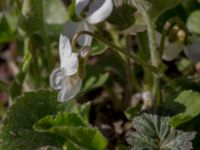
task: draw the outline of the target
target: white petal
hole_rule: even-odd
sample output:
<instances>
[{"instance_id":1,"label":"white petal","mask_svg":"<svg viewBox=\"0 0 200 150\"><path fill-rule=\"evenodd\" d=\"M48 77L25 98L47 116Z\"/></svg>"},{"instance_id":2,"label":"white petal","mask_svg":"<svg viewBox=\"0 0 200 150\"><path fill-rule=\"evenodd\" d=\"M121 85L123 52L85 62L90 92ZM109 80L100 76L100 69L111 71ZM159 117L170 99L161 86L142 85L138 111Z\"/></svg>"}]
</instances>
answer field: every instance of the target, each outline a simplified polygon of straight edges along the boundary
<instances>
[{"instance_id":1,"label":"white petal","mask_svg":"<svg viewBox=\"0 0 200 150\"><path fill-rule=\"evenodd\" d=\"M61 71L60 68L57 68L53 70L50 76L50 86L55 89L57 90L62 88L62 84L63 76Z\"/></svg>"},{"instance_id":2,"label":"white petal","mask_svg":"<svg viewBox=\"0 0 200 150\"><path fill-rule=\"evenodd\" d=\"M66 63L68 63L66 60L68 59L72 52L72 51L69 39L65 36L64 37L61 33L59 43L59 50L60 58L61 66L66 66Z\"/></svg>"},{"instance_id":3,"label":"white petal","mask_svg":"<svg viewBox=\"0 0 200 150\"><path fill-rule=\"evenodd\" d=\"M65 65L64 63L62 67L61 65L61 69L62 69L65 76L70 76L74 74L78 71L79 62L78 61L78 53L73 53L66 59L65 60Z\"/></svg>"},{"instance_id":4,"label":"white petal","mask_svg":"<svg viewBox=\"0 0 200 150\"><path fill-rule=\"evenodd\" d=\"M59 93L58 98L58 100L62 102L67 101L71 99L75 96L77 95L81 88L82 82L82 80L77 76L76 75L74 79L74 76L72 76L68 77L70 76L66 77L65 81L63 85L63 87Z\"/></svg>"},{"instance_id":5,"label":"white petal","mask_svg":"<svg viewBox=\"0 0 200 150\"><path fill-rule=\"evenodd\" d=\"M88 15L87 17L87 21L91 24L95 24L100 22L106 19L111 13L113 9L113 5L112 0L93 0L93 1L90 6L89 9Z\"/></svg>"},{"instance_id":6,"label":"white petal","mask_svg":"<svg viewBox=\"0 0 200 150\"><path fill-rule=\"evenodd\" d=\"M75 11L77 16L80 16L81 14L88 4L89 4L90 0L76 0L76 2Z\"/></svg>"},{"instance_id":7,"label":"white petal","mask_svg":"<svg viewBox=\"0 0 200 150\"><path fill-rule=\"evenodd\" d=\"M185 51L186 56L194 62L199 62L200 60L200 38L194 37L190 37L191 44L188 44L187 47L184 48L184 53Z\"/></svg>"},{"instance_id":8,"label":"white petal","mask_svg":"<svg viewBox=\"0 0 200 150\"><path fill-rule=\"evenodd\" d=\"M167 61L171 61L175 59L180 53L183 49L183 43L176 41L178 42L168 43L167 43L164 49L163 59Z\"/></svg>"}]
</instances>

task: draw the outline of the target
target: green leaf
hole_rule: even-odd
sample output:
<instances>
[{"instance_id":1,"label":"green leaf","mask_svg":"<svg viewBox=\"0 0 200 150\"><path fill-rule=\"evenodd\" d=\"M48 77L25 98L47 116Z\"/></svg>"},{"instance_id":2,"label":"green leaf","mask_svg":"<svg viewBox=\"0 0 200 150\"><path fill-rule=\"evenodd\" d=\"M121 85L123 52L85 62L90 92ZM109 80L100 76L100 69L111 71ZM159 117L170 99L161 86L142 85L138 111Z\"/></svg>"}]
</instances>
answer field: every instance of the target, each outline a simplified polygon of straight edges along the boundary
<instances>
[{"instance_id":1,"label":"green leaf","mask_svg":"<svg viewBox=\"0 0 200 150\"><path fill-rule=\"evenodd\" d=\"M195 137L195 133L193 132L186 132L179 130L174 129L174 128L169 126L169 121L170 117L166 116L168 114L163 114L163 116L160 116L156 114L152 114L144 113L143 114L139 116L134 118L133 123L133 127L136 131L132 132L127 139L127 142L132 146L131 149L139 150L143 149L154 150L162 149L163 150L190 150L192 149L192 145L191 140Z\"/></svg>"},{"instance_id":2,"label":"green leaf","mask_svg":"<svg viewBox=\"0 0 200 150\"><path fill-rule=\"evenodd\" d=\"M125 29L129 27L134 24L135 20L134 17L134 13L136 9L131 5L129 1L125 0L121 0L119 3L119 0L114 0L114 8L112 12L112 13L108 19L107 19L109 23L113 24L113 25L121 30Z\"/></svg>"},{"instance_id":3,"label":"green leaf","mask_svg":"<svg viewBox=\"0 0 200 150\"><path fill-rule=\"evenodd\" d=\"M155 21L161 14L168 10L173 8L180 3L180 0L164 0L166 1L160 0L133 0L133 3L136 8L140 11L142 12L140 13L145 13L147 15L152 19Z\"/></svg>"},{"instance_id":4,"label":"green leaf","mask_svg":"<svg viewBox=\"0 0 200 150\"><path fill-rule=\"evenodd\" d=\"M57 101L57 92L53 91L49 91L41 90L40 91L34 92L28 92L24 94L25 95L19 97L15 100L14 104L10 106L9 110L7 113L5 118L4 118L2 126L0 132L0 149L3 150L34 150L43 146L50 145L54 146L58 146L62 144L65 140L61 138L52 134L46 133L39 133L34 131L32 126L39 120L44 117L51 114L55 114L60 111L64 111L65 110L65 106Z\"/></svg>"},{"instance_id":5,"label":"green leaf","mask_svg":"<svg viewBox=\"0 0 200 150\"><path fill-rule=\"evenodd\" d=\"M75 127L66 126L62 127L55 127L51 129L51 132L66 138L67 139L74 142L78 147L79 149L90 150L104 150L107 144L107 142L105 138L102 135L97 128L81 127Z\"/></svg>"},{"instance_id":6,"label":"green leaf","mask_svg":"<svg viewBox=\"0 0 200 150\"><path fill-rule=\"evenodd\" d=\"M174 100L178 95L184 91L188 90L192 90L196 92L200 92L200 83L199 85L198 80L196 83L193 79L183 78L179 78L177 79L171 82L173 82L173 84L174 84L177 85L178 89L177 90L173 90L175 89L171 86L172 84L172 83L168 83L168 84L165 85L163 90L164 92L163 91L164 97L163 95L164 101L165 103L163 105L164 107L169 109L173 111L174 113L178 113L184 110L184 106L179 104L175 102L174 101Z\"/></svg>"},{"instance_id":7,"label":"green leaf","mask_svg":"<svg viewBox=\"0 0 200 150\"><path fill-rule=\"evenodd\" d=\"M106 81L107 81L109 77L109 73L103 73L100 68L96 67L98 66L93 66L87 65L86 70L87 74L85 79L84 82L83 86L81 90L81 94L83 94L87 92L96 88L98 88L104 85Z\"/></svg>"},{"instance_id":8,"label":"green leaf","mask_svg":"<svg viewBox=\"0 0 200 150\"><path fill-rule=\"evenodd\" d=\"M55 116L50 115L45 117L46 118L43 118L36 123L33 127L36 131L38 131L42 132L50 129L55 126L64 126L62 125L68 126L72 126L76 127L83 126L87 126L87 124L85 123L83 118L79 115L75 113L63 112L65 113L59 113Z\"/></svg>"},{"instance_id":9,"label":"green leaf","mask_svg":"<svg viewBox=\"0 0 200 150\"><path fill-rule=\"evenodd\" d=\"M176 127L180 125L189 121L200 114L200 93L192 91L193 90L187 90L189 91L184 91L178 95L178 96L174 101L174 102L179 104L180 106L181 104L183 108L182 108L181 113L178 114L174 116L170 119L170 124L174 127ZM176 111L182 107L179 106L179 108L176 108L175 107Z\"/></svg>"},{"instance_id":10,"label":"green leaf","mask_svg":"<svg viewBox=\"0 0 200 150\"><path fill-rule=\"evenodd\" d=\"M0 12L0 30L1 28L0 33L0 42L7 42L11 41L15 39L15 34L11 29L9 24L7 20L7 17L3 15L4 14Z\"/></svg>"},{"instance_id":11,"label":"green leaf","mask_svg":"<svg viewBox=\"0 0 200 150\"><path fill-rule=\"evenodd\" d=\"M70 141L70 147L87 150L102 150L106 147L107 143L106 139L104 138L97 128L95 128L87 127L85 121L77 114L64 112L66 113L59 113L56 117L50 116L48 116L42 119L35 124L34 127L35 130L41 132L49 132L64 138L68 141Z\"/></svg>"},{"instance_id":12,"label":"green leaf","mask_svg":"<svg viewBox=\"0 0 200 150\"><path fill-rule=\"evenodd\" d=\"M91 102L86 102L88 103L85 103L81 105L80 104L79 111L79 112L83 118L89 122L89 115L91 107Z\"/></svg>"},{"instance_id":13,"label":"green leaf","mask_svg":"<svg viewBox=\"0 0 200 150\"><path fill-rule=\"evenodd\" d=\"M191 33L200 35L200 28L199 30L200 23L200 19L199 21L200 15L200 10L196 10L198 11L194 11L193 14L192 12L188 18L187 22L186 23L187 28Z\"/></svg>"},{"instance_id":14,"label":"green leaf","mask_svg":"<svg viewBox=\"0 0 200 150\"><path fill-rule=\"evenodd\" d=\"M94 56L99 55L103 53L107 50L108 46L103 43L96 40L93 40L92 44L92 48L91 55Z\"/></svg>"}]
</instances>

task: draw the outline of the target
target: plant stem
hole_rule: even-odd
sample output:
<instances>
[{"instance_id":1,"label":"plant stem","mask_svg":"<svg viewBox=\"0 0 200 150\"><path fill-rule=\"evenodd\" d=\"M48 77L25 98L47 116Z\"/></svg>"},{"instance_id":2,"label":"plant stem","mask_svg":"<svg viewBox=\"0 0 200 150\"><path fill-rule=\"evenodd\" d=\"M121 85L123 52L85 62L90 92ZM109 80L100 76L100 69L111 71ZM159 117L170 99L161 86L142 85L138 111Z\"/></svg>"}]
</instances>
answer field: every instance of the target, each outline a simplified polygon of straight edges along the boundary
<instances>
[{"instance_id":1,"label":"plant stem","mask_svg":"<svg viewBox=\"0 0 200 150\"><path fill-rule=\"evenodd\" d=\"M126 56L131 58L139 64L144 67L150 70L155 73L159 76L161 75L160 71L155 67L149 64L145 64L147 63L145 62L138 57L137 55L132 53L130 54L126 51L119 47L113 44L112 42L108 41L102 37L96 34L94 34L88 31L82 31L78 32L78 33L74 35L72 42L72 48L75 49L77 40L80 35L85 34L92 36L96 39L101 41L106 44L112 49L116 50L120 52Z\"/></svg>"},{"instance_id":2,"label":"plant stem","mask_svg":"<svg viewBox=\"0 0 200 150\"><path fill-rule=\"evenodd\" d=\"M146 21L148 34L149 40L150 53L152 65L156 67L157 68L159 68L161 65L161 61L160 54L157 48L155 33L155 29L154 24L151 19L146 12L145 14L144 12L144 17ZM153 94L156 98L156 105L159 106L161 102L161 98L160 83L160 79L156 76L154 74L153 81L153 87L152 92Z\"/></svg>"},{"instance_id":3,"label":"plant stem","mask_svg":"<svg viewBox=\"0 0 200 150\"><path fill-rule=\"evenodd\" d=\"M32 74L35 81L35 87L38 88L41 86L41 74L38 62L37 56L36 52L37 54L37 50L36 47L35 47L33 42L32 39L30 39L29 44L30 45L28 45L32 55L32 64L31 62L32 68Z\"/></svg>"},{"instance_id":4,"label":"plant stem","mask_svg":"<svg viewBox=\"0 0 200 150\"><path fill-rule=\"evenodd\" d=\"M48 65L47 68L48 74L50 74L52 70L54 62L53 63L53 58L51 49L48 35L48 31L46 25L44 25L44 37L46 49L44 50L46 50L46 54L47 58L46 57Z\"/></svg>"},{"instance_id":5,"label":"plant stem","mask_svg":"<svg viewBox=\"0 0 200 150\"><path fill-rule=\"evenodd\" d=\"M91 36L100 41L104 43L109 47L114 50L116 50L120 52L125 55L125 56L130 58L143 67L148 70L152 72L155 76L164 80L165 82L170 83L171 83L171 86L176 90L178 89L177 85L174 84L168 76L167 76L156 67L147 63L139 58L136 54L132 53L128 53L123 49L117 46L111 42L96 34L92 33L88 31L81 31L77 33L76 33L73 38L72 41L72 49L75 50L76 48L76 44L77 40L81 35L86 34Z\"/></svg>"}]
</instances>

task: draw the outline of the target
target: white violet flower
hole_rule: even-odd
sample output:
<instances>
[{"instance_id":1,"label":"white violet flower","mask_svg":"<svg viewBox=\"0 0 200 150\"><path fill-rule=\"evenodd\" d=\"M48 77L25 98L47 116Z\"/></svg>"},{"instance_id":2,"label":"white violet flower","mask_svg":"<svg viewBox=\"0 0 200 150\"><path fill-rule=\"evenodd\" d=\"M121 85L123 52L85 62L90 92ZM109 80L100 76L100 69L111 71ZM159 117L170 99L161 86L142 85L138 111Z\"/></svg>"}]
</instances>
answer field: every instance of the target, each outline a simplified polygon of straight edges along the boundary
<instances>
[{"instance_id":1,"label":"white violet flower","mask_svg":"<svg viewBox=\"0 0 200 150\"><path fill-rule=\"evenodd\" d=\"M163 59L167 61L171 61L175 59L182 51L183 49L185 54L192 62L196 63L199 62L200 62L200 38L196 36L189 36L188 39L188 44L186 45L182 42L178 40L174 42L170 43L167 39L165 42L164 47L165 45L164 50ZM161 43L160 42L161 36L161 34L157 33L157 40L158 38L157 44Z\"/></svg>"},{"instance_id":2,"label":"white violet flower","mask_svg":"<svg viewBox=\"0 0 200 150\"><path fill-rule=\"evenodd\" d=\"M60 90L58 97L58 100L63 102L71 99L79 92L82 84L82 81L79 76L78 71L79 64L78 57L78 53L72 52L72 50L69 39L66 36L60 35L59 44L59 49L60 59L61 65L60 63L60 68L54 69L51 75L50 76L50 83L51 87L57 90Z\"/></svg>"},{"instance_id":3,"label":"white violet flower","mask_svg":"<svg viewBox=\"0 0 200 150\"><path fill-rule=\"evenodd\" d=\"M175 41L171 43L167 40L169 39L167 37L166 40L164 44L163 59L167 61L171 61L175 59L180 53L183 49L184 45L184 43L178 40ZM157 39L157 43L159 46L161 38L161 34L157 32L156 35Z\"/></svg>"},{"instance_id":4,"label":"white violet flower","mask_svg":"<svg viewBox=\"0 0 200 150\"><path fill-rule=\"evenodd\" d=\"M68 21L65 25L64 33L66 33L69 38L72 38L75 33L79 31L85 30L87 31L94 32L94 25L103 21L110 15L113 9L113 5L112 0L76 0L75 12L77 16L81 16L81 15L86 8L88 7L88 10L85 17L84 17L82 21L78 22ZM91 45L92 39L92 37L88 35L83 35L78 39L78 43L81 45Z\"/></svg>"}]
</instances>

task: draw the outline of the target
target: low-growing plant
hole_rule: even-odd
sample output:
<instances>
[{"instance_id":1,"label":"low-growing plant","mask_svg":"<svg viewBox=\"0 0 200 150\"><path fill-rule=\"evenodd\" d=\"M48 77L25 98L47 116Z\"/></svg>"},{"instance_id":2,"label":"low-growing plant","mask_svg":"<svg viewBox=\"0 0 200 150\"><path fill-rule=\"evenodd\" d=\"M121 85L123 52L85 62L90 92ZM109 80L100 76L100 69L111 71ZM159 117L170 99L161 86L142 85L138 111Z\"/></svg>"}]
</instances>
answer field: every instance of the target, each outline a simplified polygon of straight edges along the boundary
<instances>
[{"instance_id":1,"label":"low-growing plant","mask_svg":"<svg viewBox=\"0 0 200 150\"><path fill-rule=\"evenodd\" d=\"M183 0L66 0L0 0L0 49L2 50L0 58L5 62L8 71L1 71L3 67L0 62L0 72L4 72L0 78L0 99L4 100L0 106L0 150L113 150L184 150L199 149L200 138L200 77L200 5L199 1Z\"/></svg>"}]
</instances>

